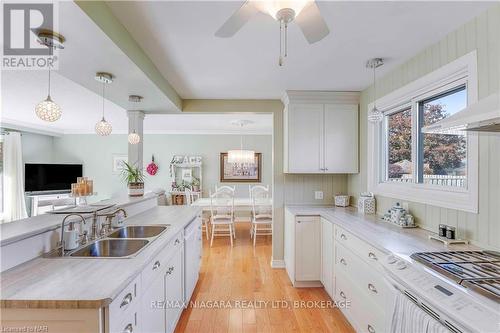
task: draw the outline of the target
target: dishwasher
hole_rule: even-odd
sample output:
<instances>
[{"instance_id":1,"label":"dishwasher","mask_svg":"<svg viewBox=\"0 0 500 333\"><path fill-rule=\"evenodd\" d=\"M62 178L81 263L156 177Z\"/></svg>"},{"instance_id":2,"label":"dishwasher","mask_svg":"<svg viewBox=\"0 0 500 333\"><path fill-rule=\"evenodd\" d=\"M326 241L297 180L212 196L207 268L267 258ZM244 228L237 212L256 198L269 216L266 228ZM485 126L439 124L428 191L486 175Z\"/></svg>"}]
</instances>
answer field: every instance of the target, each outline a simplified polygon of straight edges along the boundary
<instances>
[{"instance_id":1,"label":"dishwasher","mask_svg":"<svg viewBox=\"0 0 500 333\"><path fill-rule=\"evenodd\" d=\"M201 224L200 219L196 218L185 228L184 237L185 270L184 268L185 275L184 278L185 291L184 300L187 304L190 300L199 277L201 261L202 242L201 239Z\"/></svg>"}]
</instances>

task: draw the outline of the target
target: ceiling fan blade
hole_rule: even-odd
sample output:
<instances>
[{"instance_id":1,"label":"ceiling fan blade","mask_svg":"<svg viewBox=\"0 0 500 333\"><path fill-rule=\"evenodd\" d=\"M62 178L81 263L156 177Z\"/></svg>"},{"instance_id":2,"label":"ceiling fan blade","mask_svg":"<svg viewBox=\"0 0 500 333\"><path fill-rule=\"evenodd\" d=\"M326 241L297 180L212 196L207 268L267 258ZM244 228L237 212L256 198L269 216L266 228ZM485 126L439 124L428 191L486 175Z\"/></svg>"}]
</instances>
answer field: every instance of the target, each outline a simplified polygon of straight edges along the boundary
<instances>
[{"instance_id":1,"label":"ceiling fan blade","mask_svg":"<svg viewBox=\"0 0 500 333\"><path fill-rule=\"evenodd\" d=\"M329 29L326 23L322 17L318 7L314 1L310 1L306 6L295 19L295 21L302 31L304 35L310 44L312 44L321 40L329 34Z\"/></svg>"},{"instance_id":2,"label":"ceiling fan blade","mask_svg":"<svg viewBox=\"0 0 500 333\"><path fill-rule=\"evenodd\" d=\"M240 30L243 25L255 14L259 11L256 7L253 2L247 0L236 12L232 14L226 22L215 32L215 36L225 38L232 37L236 32Z\"/></svg>"}]
</instances>

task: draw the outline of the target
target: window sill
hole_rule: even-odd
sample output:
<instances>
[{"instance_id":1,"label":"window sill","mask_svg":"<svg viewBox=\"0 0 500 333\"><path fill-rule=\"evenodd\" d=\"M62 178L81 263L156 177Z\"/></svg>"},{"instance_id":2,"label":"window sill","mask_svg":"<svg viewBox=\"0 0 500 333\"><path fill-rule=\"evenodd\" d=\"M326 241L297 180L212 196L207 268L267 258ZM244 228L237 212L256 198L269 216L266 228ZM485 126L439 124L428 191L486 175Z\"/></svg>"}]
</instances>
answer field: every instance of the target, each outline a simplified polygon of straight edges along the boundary
<instances>
[{"instance_id":1,"label":"window sill","mask_svg":"<svg viewBox=\"0 0 500 333\"><path fill-rule=\"evenodd\" d=\"M422 184L394 183L387 182L377 184L371 187L369 190L378 195L430 205L474 213L478 213L477 189L470 189L459 188L431 186Z\"/></svg>"}]
</instances>

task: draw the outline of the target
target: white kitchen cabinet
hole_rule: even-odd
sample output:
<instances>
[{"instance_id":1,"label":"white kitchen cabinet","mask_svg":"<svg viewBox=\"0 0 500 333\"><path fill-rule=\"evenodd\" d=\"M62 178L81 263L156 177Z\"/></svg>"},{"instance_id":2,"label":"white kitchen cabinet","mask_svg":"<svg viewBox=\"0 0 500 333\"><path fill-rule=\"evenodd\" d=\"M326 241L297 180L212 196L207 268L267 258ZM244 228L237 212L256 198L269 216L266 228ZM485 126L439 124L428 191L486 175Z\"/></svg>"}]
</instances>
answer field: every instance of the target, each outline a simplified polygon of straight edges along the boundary
<instances>
[{"instance_id":1,"label":"white kitchen cabinet","mask_svg":"<svg viewBox=\"0 0 500 333\"><path fill-rule=\"evenodd\" d=\"M148 286L143 295L142 300L142 307L139 316L140 325L142 332L155 333L162 333L166 332L165 309L165 284L164 273L162 274L157 274Z\"/></svg>"},{"instance_id":2,"label":"white kitchen cabinet","mask_svg":"<svg viewBox=\"0 0 500 333\"><path fill-rule=\"evenodd\" d=\"M321 228L319 216L297 216L291 220L285 221L285 263L286 269L294 286L299 287L306 287L321 286ZM294 240L289 240L291 236Z\"/></svg>"},{"instance_id":3,"label":"white kitchen cabinet","mask_svg":"<svg viewBox=\"0 0 500 333\"><path fill-rule=\"evenodd\" d=\"M358 173L358 115L359 93L353 92L307 92L287 91L283 101L285 105L284 120L284 168L286 173Z\"/></svg>"},{"instance_id":4,"label":"white kitchen cabinet","mask_svg":"<svg viewBox=\"0 0 500 333\"><path fill-rule=\"evenodd\" d=\"M199 277L199 273L201 264L202 250L201 216L199 216L184 228L184 255L185 259L184 272L184 292L185 290L184 300L186 303L190 301L192 295Z\"/></svg>"},{"instance_id":5,"label":"white kitchen cabinet","mask_svg":"<svg viewBox=\"0 0 500 333\"><path fill-rule=\"evenodd\" d=\"M167 267L165 275L165 306L166 332L169 333L174 332L177 323L183 309L184 299L184 285L183 278L184 280L183 269L183 250L179 249L170 260L167 264Z\"/></svg>"},{"instance_id":6,"label":"white kitchen cabinet","mask_svg":"<svg viewBox=\"0 0 500 333\"><path fill-rule=\"evenodd\" d=\"M323 164L322 158L324 141L322 137L323 127L323 119L324 109L322 104L295 104L289 106L288 117L289 124L288 137L288 143L289 147L288 154L288 165L292 172L299 173L322 172Z\"/></svg>"},{"instance_id":7,"label":"white kitchen cabinet","mask_svg":"<svg viewBox=\"0 0 500 333\"><path fill-rule=\"evenodd\" d=\"M334 286L334 235L333 224L327 220L321 217L321 282L330 297L334 300L334 295L335 291Z\"/></svg>"},{"instance_id":8,"label":"white kitchen cabinet","mask_svg":"<svg viewBox=\"0 0 500 333\"><path fill-rule=\"evenodd\" d=\"M344 104L324 104L324 171L327 173L358 173L358 105Z\"/></svg>"}]
</instances>

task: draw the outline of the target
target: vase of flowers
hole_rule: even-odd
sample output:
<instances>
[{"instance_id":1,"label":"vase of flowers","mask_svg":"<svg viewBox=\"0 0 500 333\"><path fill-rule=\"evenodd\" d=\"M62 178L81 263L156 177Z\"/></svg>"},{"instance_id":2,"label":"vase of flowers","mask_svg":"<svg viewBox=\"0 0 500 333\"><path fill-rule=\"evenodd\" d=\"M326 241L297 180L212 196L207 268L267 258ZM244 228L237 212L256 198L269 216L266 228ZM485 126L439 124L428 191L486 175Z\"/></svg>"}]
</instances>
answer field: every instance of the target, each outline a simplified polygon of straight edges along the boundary
<instances>
[{"instance_id":1,"label":"vase of flowers","mask_svg":"<svg viewBox=\"0 0 500 333\"><path fill-rule=\"evenodd\" d=\"M123 162L122 177L127 183L129 196L144 196L144 175L141 169L126 162Z\"/></svg>"}]
</instances>

